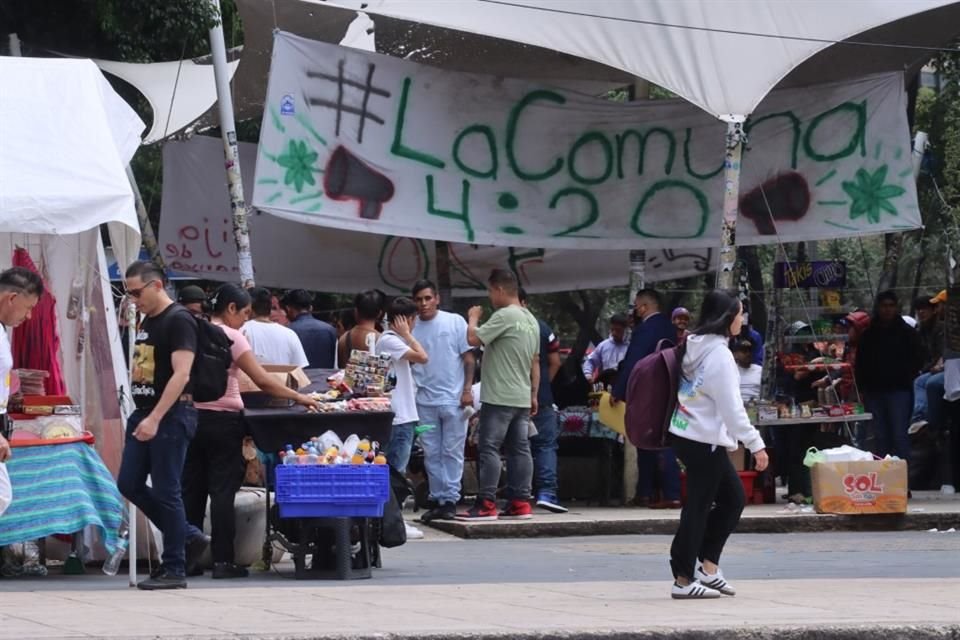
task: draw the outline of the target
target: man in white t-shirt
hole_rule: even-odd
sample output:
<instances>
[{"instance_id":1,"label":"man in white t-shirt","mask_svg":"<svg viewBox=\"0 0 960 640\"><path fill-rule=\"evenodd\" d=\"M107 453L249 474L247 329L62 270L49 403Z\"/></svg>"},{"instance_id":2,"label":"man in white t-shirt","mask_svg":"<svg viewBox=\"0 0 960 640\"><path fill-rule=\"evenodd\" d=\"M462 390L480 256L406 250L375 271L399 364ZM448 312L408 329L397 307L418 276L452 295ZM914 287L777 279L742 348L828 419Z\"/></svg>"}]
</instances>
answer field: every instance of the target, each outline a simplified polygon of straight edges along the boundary
<instances>
[{"instance_id":1,"label":"man in white t-shirt","mask_svg":"<svg viewBox=\"0 0 960 640\"><path fill-rule=\"evenodd\" d=\"M285 365L308 367L308 361L298 335L290 329L275 322L271 318L273 296L267 288L258 287L251 290L253 318L244 324L242 332L249 342L257 361L262 364Z\"/></svg>"},{"instance_id":2,"label":"man in white t-shirt","mask_svg":"<svg viewBox=\"0 0 960 640\"><path fill-rule=\"evenodd\" d=\"M416 323L417 307L410 298L400 297L393 300L388 309L387 316L389 327L379 338L376 344L376 354L389 356L396 381L396 385L391 394L391 407L395 415L393 422L392 435L386 449L387 462L397 471L404 475L409 460L414 438L414 429L419 421L416 404L416 386L411 369L411 364L427 364L429 355L411 333Z\"/></svg>"},{"instance_id":3,"label":"man in white t-shirt","mask_svg":"<svg viewBox=\"0 0 960 640\"><path fill-rule=\"evenodd\" d=\"M763 367L753 363L753 357L754 343L749 339L736 339L732 349L734 358L738 366L740 377L740 393L744 403L754 400L759 400L761 392L762 373Z\"/></svg>"},{"instance_id":4,"label":"man in white t-shirt","mask_svg":"<svg viewBox=\"0 0 960 640\"><path fill-rule=\"evenodd\" d=\"M18 326L31 317L31 313L44 292L44 285L39 275L23 267L15 267L0 273L0 328L0 418L6 427L7 404L10 392L10 380L13 367L13 355L7 331ZM0 463L5 461L11 456L11 448L5 437L0 433Z\"/></svg>"},{"instance_id":5,"label":"man in white t-shirt","mask_svg":"<svg viewBox=\"0 0 960 640\"><path fill-rule=\"evenodd\" d=\"M467 323L463 317L439 309L440 301L436 286L428 280L421 280L414 285L412 292L419 314L413 333L431 357L427 364L412 367L417 386L417 409L420 422L427 428L420 436L429 483L429 496L435 506L423 515L421 521L428 522L434 520L455 520L456 506L460 499L468 421L463 408L472 406L474 401L472 390L475 362L471 347L467 341Z\"/></svg>"}]
</instances>

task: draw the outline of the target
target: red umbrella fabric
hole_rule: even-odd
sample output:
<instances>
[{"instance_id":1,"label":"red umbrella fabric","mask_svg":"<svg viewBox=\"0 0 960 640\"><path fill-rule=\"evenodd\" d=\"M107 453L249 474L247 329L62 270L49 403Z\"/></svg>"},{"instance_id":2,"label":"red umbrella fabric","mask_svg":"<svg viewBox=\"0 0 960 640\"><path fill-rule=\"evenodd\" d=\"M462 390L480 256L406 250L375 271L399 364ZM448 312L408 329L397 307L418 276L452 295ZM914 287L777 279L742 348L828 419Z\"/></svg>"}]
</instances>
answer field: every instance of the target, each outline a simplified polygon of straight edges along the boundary
<instances>
[{"instance_id":1,"label":"red umbrella fabric","mask_svg":"<svg viewBox=\"0 0 960 640\"><path fill-rule=\"evenodd\" d=\"M14 329L12 345L15 369L31 369L47 371L50 375L45 380L45 388L48 395L66 395L66 387L59 358L60 344L56 311L56 300L49 290L49 286L45 281L45 292L32 312L32 318ZM41 275L34 262L26 249L17 247L13 256L13 266L23 267Z\"/></svg>"}]
</instances>

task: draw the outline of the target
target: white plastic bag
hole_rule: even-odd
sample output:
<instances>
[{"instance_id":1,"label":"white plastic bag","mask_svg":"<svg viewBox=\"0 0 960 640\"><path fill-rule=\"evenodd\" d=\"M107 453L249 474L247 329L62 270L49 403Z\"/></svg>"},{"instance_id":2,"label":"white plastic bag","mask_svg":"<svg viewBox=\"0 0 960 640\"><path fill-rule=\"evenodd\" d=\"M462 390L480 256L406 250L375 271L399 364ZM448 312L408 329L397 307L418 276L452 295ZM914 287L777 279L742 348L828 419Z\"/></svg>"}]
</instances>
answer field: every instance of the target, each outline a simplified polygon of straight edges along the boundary
<instances>
[{"instance_id":1,"label":"white plastic bag","mask_svg":"<svg viewBox=\"0 0 960 640\"><path fill-rule=\"evenodd\" d=\"M819 452L824 458L824 462L830 463L839 462L873 461L874 457L872 453L858 449L848 445L843 445L839 447L823 450Z\"/></svg>"},{"instance_id":2,"label":"white plastic bag","mask_svg":"<svg viewBox=\"0 0 960 640\"><path fill-rule=\"evenodd\" d=\"M11 484L8 471L5 463L0 463L0 515L2 515L7 509L11 503L13 497Z\"/></svg>"}]
</instances>

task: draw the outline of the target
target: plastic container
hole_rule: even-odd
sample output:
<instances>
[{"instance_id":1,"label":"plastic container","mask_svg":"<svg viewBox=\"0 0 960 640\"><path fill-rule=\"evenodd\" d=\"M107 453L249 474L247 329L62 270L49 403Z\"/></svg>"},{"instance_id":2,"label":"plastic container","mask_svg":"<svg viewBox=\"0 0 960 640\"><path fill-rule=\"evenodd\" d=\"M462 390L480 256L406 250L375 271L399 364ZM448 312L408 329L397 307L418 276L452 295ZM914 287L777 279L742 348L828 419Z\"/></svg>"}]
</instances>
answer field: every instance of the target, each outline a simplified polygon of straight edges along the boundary
<instances>
[{"instance_id":1,"label":"plastic container","mask_svg":"<svg viewBox=\"0 0 960 640\"><path fill-rule=\"evenodd\" d=\"M382 517L384 506L390 495L389 476L389 467L385 465L283 465L276 468L276 498L281 518L306 517Z\"/></svg>"}]
</instances>

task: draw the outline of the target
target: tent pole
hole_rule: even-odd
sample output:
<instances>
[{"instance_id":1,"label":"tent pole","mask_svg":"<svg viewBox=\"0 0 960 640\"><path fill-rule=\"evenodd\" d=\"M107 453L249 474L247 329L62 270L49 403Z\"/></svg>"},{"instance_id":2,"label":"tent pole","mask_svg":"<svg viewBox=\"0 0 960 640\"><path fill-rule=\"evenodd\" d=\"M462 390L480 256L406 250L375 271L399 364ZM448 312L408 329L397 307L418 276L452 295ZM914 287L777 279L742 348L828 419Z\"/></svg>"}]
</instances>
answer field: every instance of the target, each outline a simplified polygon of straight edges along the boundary
<instances>
[{"instance_id":1,"label":"tent pole","mask_svg":"<svg viewBox=\"0 0 960 640\"><path fill-rule=\"evenodd\" d=\"M248 209L245 201L239 159L239 154L230 85L230 77L227 63L221 11L219 0L208 0L218 15L216 25L210 29L209 37L215 76L221 133L224 146L225 167L230 194L234 236L237 250L241 283L246 288L253 287L255 283L250 245L248 221Z\"/></svg>"},{"instance_id":2,"label":"tent pole","mask_svg":"<svg viewBox=\"0 0 960 640\"><path fill-rule=\"evenodd\" d=\"M453 309L452 291L449 244L445 241L434 241L436 260L437 280L438 294L440 298L440 306L443 310L450 311Z\"/></svg>"},{"instance_id":3,"label":"tent pole","mask_svg":"<svg viewBox=\"0 0 960 640\"><path fill-rule=\"evenodd\" d=\"M17 33L8 33L9 55L13 57L21 57L22 55L20 40Z\"/></svg>"},{"instance_id":4,"label":"tent pole","mask_svg":"<svg viewBox=\"0 0 960 640\"><path fill-rule=\"evenodd\" d=\"M623 461L623 488L624 504L628 503L635 498L639 474L637 449L630 443L628 438L624 438ZM646 263L646 250L631 250L629 254L630 268L628 306L633 309L636 296L638 292L646 287L645 267Z\"/></svg>"},{"instance_id":5,"label":"tent pole","mask_svg":"<svg viewBox=\"0 0 960 640\"><path fill-rule=\"evenodd\" d=\"M738 213L739 188L742 154L745 138L743 127L746 117L733 115L723 119L727 121L726 150L724 168L724 178L725 186L719 269L717 277L717 287L726 290L732 290L734 286L734 276L733 272L736 262L736 225Z\"/></svg>"},{"instance_id":6,"label":"tent pole","mask_svg":"<svg viewBox=\"0 0 960 640\"><path fill-rule=\"evenodd\" d=\"M166 268L164 259L159 249L158 243L144 203L134 174L131 165L127 165L126 172L134 197L136 210L141 233L142 244L146 249L151 261L162 269Z\"/></svg>"},{"instance_id":7,"label":"tent pole","mask_svg":"<svg viewBox=\"0 0 960 640\"><path fill-rule=\"evenodd\" d=\"M134 588L137 582L137 539L138 519L137 508L132 502L128 502L128 563L129 587ZM124 311L127 325L128 353L128 389L132 388L134 361L134 354L136 339L138 315L137 309L132 300L128 299L127 306ZM132 393L130 401L132 403Z\"/></svg>"}]
</instances>

